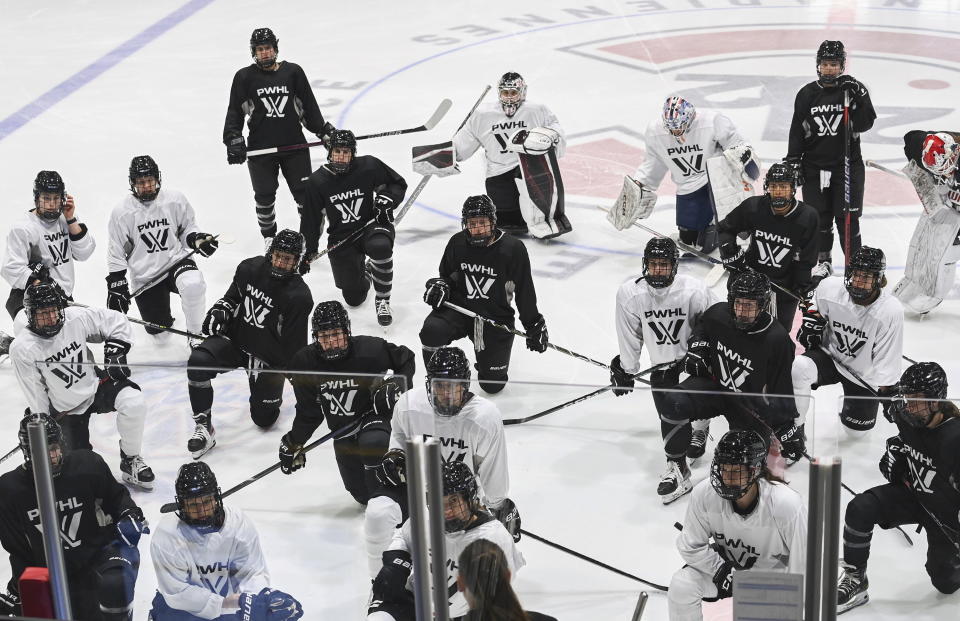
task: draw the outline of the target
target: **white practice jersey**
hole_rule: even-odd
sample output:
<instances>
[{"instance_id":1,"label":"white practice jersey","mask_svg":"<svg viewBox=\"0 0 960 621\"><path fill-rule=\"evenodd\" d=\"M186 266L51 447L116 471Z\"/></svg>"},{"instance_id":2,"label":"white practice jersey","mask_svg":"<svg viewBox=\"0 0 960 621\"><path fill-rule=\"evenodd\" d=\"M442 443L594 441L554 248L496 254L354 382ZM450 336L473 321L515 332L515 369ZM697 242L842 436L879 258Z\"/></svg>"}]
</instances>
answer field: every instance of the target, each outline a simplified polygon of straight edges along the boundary
<instances>
[{"instance_id":1,"label":"white practice jersey","mask_svg":"<svg viewBox=\"0 0 960 621\"><path fill-rule=\"evenodd\" d=\"M10 347L10 355L18 382L33 413L44 412L52 414L51 409L64 414L82 414L93 401L99 386L99 380L95 372L93 355L87 345L88 342L100 343L108 339L132 343L132 331L126 316L116 311L100 308L84 308L69 306L64 310L65 322L58 334L49 338L40 337L28 329L21 330ZM34 364L36 360L57 364Z\"/></svg>"},{"instance_id":2,"label":"white practice jersey","mask_svg":"<svg viewBox=\"0 0 960 621\"><path fill-rule=\"evenodd\" d=\"M763 478L758 479L760 489L758 503L749 515L740 515L734 511L733 503L718 496L708 478L696 485L692 491L681 534L677 537L677 547L683 562L712 577L725 560L732 562L737 569L746 570L752 569L804 574L806 559L807 507L800 494L785 484L772 483ZM709 545L710 537L716 542L716 550Z\"/></svg>"},{"instance_id":3,"label":"white practice jersey","mask_svg":"<svg viewBox=\"0 0 960 621\"><path fill-rule=\"evenodd\" d=\"M445 541L447 580L447 588L450 618L460 617L468 612L469 606L462 592L457 590L458 559L462 551L472 542L481 539L487 540L499 546L504 553L511 576L511 581L515 579L517 571L525 566L525 559L517 548L511 536L502 523L488 514L484 514L477 520L483 522L472 526L466 530L453 533L445 533ZM388 550L402 550L410 552L413 548L410 522L408 519L394 534ZM407 589L414 591L412 572L407 582Z\"/></svg>"},{"instance_id":4,"label":"white practice jersey","mask_svg":"<svg viewBox=\"0 0 960 621\"><path fill-rule=\"evenodd\" d=\"M159 591L168 606L203 619L214 619L230 611L223 611L223 599L230 595L242 593L256 593L269 586L269 575L255 526L243 512L228 505L224 507L225 517L222 528L215 532L204 533L195 527L186 524L174 515L164 516L151 537L151 553Z\"/></svg>"},{"instance_id":5,"label":"white practice jersey","mask_svg":"<svg viewBox=\"0 0 960 621\"><path fill-rule=\"evenodd\" d=\"M486 177L492 177L504 173L518 166L519 162L517 153L506 149L512 137L520 130L531 130L538 127L546 127L557 131L561 137L557 148L557 158L562 157L565 149L565 136L555 115L544 105L525 101L518 109L513 117L508 117L503 111L498 101L480 106L464 127L453 138L457 161L462 161L471 157L481 145L486 153Z\"/></svg>"},{"instance_id":6,"label":"white practice jersey","mask_svg":"<svg viewBox=\"0 0 960 621\"><path fill-rule=\"evenodd\" d=\"M704 311L718 301L712 291L699 279L679 273L670 286L663 288L652 287L642 278L633 277L621 284L616 296L616 316L615 320L622 368L632 375L640 370L640 355L643 345L647 344L650 360L653 365L680 360L686 353L688 340L694 326Z\"/></svg>"},{"instance_id":7,"label":"white practice jersey","mask_svg":"<svg viewBox=\"0 0 960 621\"><path fill-rule=\"evenodd\" d=\"M850 368L875 390L881 386L891 386L898 383L901 373L903 342L903 308L899 300L882 290L878 299L868 306L857 305L846 290L843 277L830 277L822 281L815 290L814 305L827 320L827 327L823 336L823 346L832 357ZM837 371L854 383L860 383L840 365L836 365Z\"/></svg>"},{"instance_id":8,"label":"white practice jersey","mask_svg":"<svg viewBox=\"0 0 960 621\"><path fill-rule=\"evenodd\" d=\"M474 395L456 416L440 416L435 413L428 401L426 387L416 387L402 394L394 409L390 447L405 450L405 442L412 437L436 437L441 444L441 454L444 462L460 461L465 463L478 478L481 486L481 497L488 508L498 508L509 494L509 478L505 437L501 414L496 406L485 398Z\"/></svg>"},{"instance_id":9,"label":"white practice jersey","mask_svg":"<svg viewBox=\"0 0 960 621\"><path fill-rule=\"evenodd\" d=\"M31 212L24 215L13 224L7 235L7 241L2 271L2 276L12 288L25 289L31 271L28 264L40 262L47 267L53 280L57 282L68 296L72 295L75 284L74 260L83 261L90 257L95 249L95 242L91 233L84 228L82 236L76 239L71 238L66 220L62 215L55 221L44 220Z\"/></svg>"},{"instance_id":10,"label":"white practice jersey","mask_svg":"<svg viewBox=\"0 0 960 621\"><path fill-rule=\"evenodd\" d=\"M107 263L109 272L126 270L131 291L134 291L158 276L175 261L189 253L186 241L187 234L198 232L193 208L181 192L161 188L156 198L147 204L143 204L131 194L112 210L109 221L109 238Z\"/></svg>"},{"instance_id":11,"label":"white practice jersey","mask_svg":"<svg viewBox=\"0 0 960 621\"><path fill-rule=\"evenodd\" d=\"M642 185L657 189L666 174L670 173L680 195L692 193L707 184L706 161L710 158L719 155L726 149L744 142L731 120L722 114L698 109L696 117L691 125L679 139L666 130L659 118L649 124L645 133L646 156L633 177Z\"/></svg>"}]
</instances>

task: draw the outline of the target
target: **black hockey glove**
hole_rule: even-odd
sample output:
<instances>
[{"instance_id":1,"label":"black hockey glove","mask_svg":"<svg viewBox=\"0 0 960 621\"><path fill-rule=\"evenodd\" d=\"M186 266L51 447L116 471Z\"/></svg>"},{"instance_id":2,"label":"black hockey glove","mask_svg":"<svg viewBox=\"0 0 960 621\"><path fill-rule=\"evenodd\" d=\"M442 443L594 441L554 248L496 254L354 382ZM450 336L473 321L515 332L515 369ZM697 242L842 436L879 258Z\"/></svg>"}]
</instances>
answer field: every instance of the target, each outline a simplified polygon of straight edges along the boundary
<instances>
[{"instance_id":1,"label":"black hockey glove","mask_svg":"<svg viewBox=\"0 0 960 621\"><path fill-rule=\"evenodd\" d=\"M406 584L412 570L412 559L410 553L404 550L387 550L382 553L383 565L373 582L372 589L372 595L374 599L384 601L396 601L403 596Z\"/></svg>"},{"instance_id":2,"label":"black hockey glove","mask_svg":"<svg viewBox=\"0 0 960 621\"><path fill-rule=\"evenodd\" d=\"M729 561L725 561L715 573L712 579L717 588L718 592L717 599L723 599L732 597L733 580L733 576L735 569L734 565Z\"/></svg>"},{"instance_id":3,"label":"black hockey glove","mask_svg":"<svg viewBox=\"0 0 960 621\"><path fill-rule=\"evenodd\" d=\"M320 254L317 252L310 252L312 253L307 253L301 261L298 267L298 272L302 275L309 273L311 269L311 264L319 258Z\"/></svg>"},{"instance_id":4,"label":"black hockey glove","mask_svg":"<svg viewBox=\"0 0 960 621\"><path fill-rule=\"evenodd\" d=\"M526 347L530 350L539 353L544 353L548 347L548 333L544 318L541 315L532 326L527 330Z\"/></svg>"},{"instance_id":5,"label":"black hockey glove","mask_svg":"<svg viewBox=\"0 0 960 621\"><path fill-rule=\"evenodd\" d=\"M394 198L386 194L377 194L375 199L376 219L377 225L386 226L393 224L395 218L394 213L396 202Z\"/></svg>"},{"instance_id":6,"label":"black hockey glove","mask_svg":"<svg viewBox=\"0 0 960 621\"><path fill-rule=\"evenodd\" d=\"M372 408L374 415L387 421L392 419L394 407L400 397L401 391L395 383L391 382L386 382L374 391L372 398Z\"/></svg>"},{"instance_id":7,"label":"black hockey glove","mask_svg":"<svg viewBox=\"0 0 960 621\"><path fill-rule=\"evenodd\" d=\"M130 293L127 279L126 278L126 270L119 270L121 271L111 272L106 278L108 295L107 298L107 308L126 314L130 306Z\"/></svg>"},{"instance_id":8,"label":"black hockey glove","mask_svg":"<svg viewBox=\"0 0 960 621\"><path fill-rule=\"evenodd\" d=\"M710 377L710 371L709 359L710 355L710 343L706 340L693 338L688 343L688 350L682 361L682 365L683 369L688 375L698 377Z\"/></svg>"},{"instance_id":9,"label":"black hockey glove","mask_svg":"<svg viewBox=\"0 0 960 621\"><path fill-rule=\"evenodd\" d=\"M499 508L492 510L494 517L503 524L512 537L515 543L520 541L521 537L520 528L521 530L521 519L517 508L511 499L507 498L501 503Z\"/></svg>"},{"instance_id":10,"label":"black hockey glove","mask_svg":"<svg viewBox=\"0 0 960 621\"><path fill-rule=\"evenodd\" d=\"M887 439L886 444L886 450L879 463L879 468L882 475L891 483L899 484L903 482L904 478L907 473L908 466L904 457L905 447L903 442L899 436L895 436Z\"/></svg>"},{"instance_id":11,"label":"black hockey glove","mask_svg":"<svg viewBox=\"0 0 960 621\"><path fill-rule=\"evenodd\" d=\"M142 535L150 533L148 522L144 516L142 511L138 506L124 511L120 519L115 525L118 537L126 546L136 547Z\"/></svg>"},{"instance_id":12,"label":"black hockey glove","mask_svg":"<svg viewBox=\"0 0 960 621\"><path fill-rule=\"evenodd\" d=\"M721 260L725 269L733 273L738 273L746 270L746 252L744 248L739 246L735 241L724 243L720 248Z\"/></svg>"},{"instance_id":13,"label":"black hockey glove","mask_svg":"<svg viewBox=\"0 0 960 621\"><path fill-rule=\"evenodd\" d=\"M906 410L906 400L899 391L899 386L895 386L896 393L890 395L890 399L881 401L882 411L883 415L888 422L896 424Z\"/></svg>"},{"instance_id":14,"label":"black hockey glove","mask_svg":"<svg viewBox=\"0 0 960 621\"><path fill-rule=\"evenodd\" d=\"M806 450L803 426L796 426L792 421L783 425L775 431L776 436L780 443L781 447L780 451L785 460L794 463L798 461L805 456Z\"/></svg>"},{"instance_id":15,"label":"black hockey glove","mask_svg":"<svg viewBox=\"0 0 960 621\"><path fill-rule=\"evenodd\" d=\"M21 603L19 594L11 592L9 589L4 592L0 592L0 616L6 617L20 615L21 613Z\"/></svg>"},{"instance_id":16,"label":"black hockey glove","mask_svg":"<svg viewBox=\"0 0 960 621\"><path fill-rule=\"evenodd\" d=\"M225 333L233 316L234 310L233 304L221 297L210 309L207 313L202 324L202 332L204 336L208 336L221 335Z\"/></svg>"},{"instance_id":17,"label":"black hockey glove","mask_svg":"<svg viewBox=\"0 0 960 621\"><path fill-rule=\"evenodd\" d=\"M621 363L620 356L616 355L612 360L610 364L610 380L612 384L619 388L614 388L612 392L617 396L622 396L630 393L635 385L634 378L623 369Z\"/></svg>"},{"instance_id":18,"label":"black hockey glove","mask_svg":"<svg viewBox=\"0 0 960 621\"><path fill-rule=\"evenodd\" d=\"M337 129L329 122L325 122L321 132L315 134L323 143L324 147L329 150L330 146L329 144L330 138L332 134Z\"/></svg>"},{"instance_id":19,"label":"black hockey glove","mask_svg":"<svg viewBox=\"0 0 960 621\"><path fill-rule=\"evenodd\" d=\"M290 474L304 467L306 463L306 456L303 450L303 445L292 443L289 439L289 433L282 437L279 449L279 459L281 466L281 471L285 474Z\"/></svg>"},{"instance_id":20,"label":"black hockey glove","mask_svg":"<svg viewBox=\"0 0 960 621\"><path fill-rule=\"evenodd\" d=\"M851 76L845 74L838 77L838 85L842 90L849 91L851 98L861 100L867 96L867 90L863 84Z\"/></svg>"},{"instance_id":21,"label":"black hockey glove","mask_svg":"<svg viewBox=\"0 0 960 621\"><path fill-rule=\"evenodd\" d=\"M798 342L807 350L815 349L821 345L824 332L827 325L827 320L815 307L810 306L803 310L801 325L797 335Z\"/></svg>"},{"instance_id":22,"label":"black hockey glove","mask_svg":"<svg viewBox=\"0 0 960 621\"><path fill-rule=\"evenodd\" d=\"M792 170L798 190L804 183L804 178L801 157L788 157L783 162Z\"/></svg>"},{"instance_id":23,"label":"black hockey glove","mask_svg":"<svg viewBox=\"0 0 960 621\"><path fill-rule=\"evenodd\" d=\"M48 282L50 279L49 269L41 262L29 263L28 267L30 270L30 275L28 276L27 285Z\"/></svg>"},{"instance_id":24,"label":"black hockey glove","mask_svg":"<svg viewBox=\"0 0 960 621\"><path fill-rule=\"evenodd\" d=\"M209 257L219 248L219 243L211 234L198 232L193 232L188 234L186 240L189 247L195 250L203 257Z\"/></svg>"},{"instance_id":25,"label":"black hockey glove","mask_svg":"<svg viewBox=\"0 0 960 621\"><path fill-rule=\"evenodd\" d=\"M442 307L444 302L448 300L450 296L450 286L448 282L442 278L430 278L426 283L426 288L423 299L428 304L434 308L438 308Z\"/></svg>"},{"instance_id":26,"label":"black hockey glove","mask_svg":"<svg viewBox=\"0 0 960 621\"><path fill-rule=\"evenodd\" d=\"M396 487L405 483L405 453L399 449L390 449L384 456L380 464L376 467L375 474L378 481L383 485L389 487Z\"/></svg>"},{"instance_id":27,"label":"black hockey glove","mask_svg":"<svg viewBox=\"0 0 960 621\"><path fill-rule=\"evenodd\" d=\"M115 381L121 381L131 376L130 368L127 365L127 354L131 348L131 344L121 340L115 339L109 339L104 342L104 361L106 365L105 371L110 378Z\"/></svg>"},{"instance_id":28,"label":"black hockey glove","mask_svg":"<svg viewBox=\"0 0 960 621\"><path fill-rule=\"evenodd\" d=\"M243 164L246 160L246 150L247 152L245 141L242 135L229 138L225 143L227 148L227 158L228 164Z\"/></svg>"}]
</instances>

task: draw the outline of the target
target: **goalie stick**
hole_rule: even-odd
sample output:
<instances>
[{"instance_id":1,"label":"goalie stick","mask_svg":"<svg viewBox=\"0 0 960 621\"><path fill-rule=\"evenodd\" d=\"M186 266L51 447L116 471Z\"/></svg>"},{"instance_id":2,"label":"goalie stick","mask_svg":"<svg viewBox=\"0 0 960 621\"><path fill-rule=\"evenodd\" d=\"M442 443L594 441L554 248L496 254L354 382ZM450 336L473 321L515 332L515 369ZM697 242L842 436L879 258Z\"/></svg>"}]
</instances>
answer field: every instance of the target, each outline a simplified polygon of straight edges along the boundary
<instances>
[{"instance_id":1,"label":"goalie stick","mask_svg":"<svg viewBox=\"0 0 960 621\"><path fill-rule=\"evenodd\" d=\"M445 115L452 105L451 100L444 98L429 119L421 125L416 127L355 136L355 140L359 140L427 131L433 129ZM324 145L323 140L297 144L252 150L246 152L247 157L278 153Z\"/></svg>"}]
</instances>

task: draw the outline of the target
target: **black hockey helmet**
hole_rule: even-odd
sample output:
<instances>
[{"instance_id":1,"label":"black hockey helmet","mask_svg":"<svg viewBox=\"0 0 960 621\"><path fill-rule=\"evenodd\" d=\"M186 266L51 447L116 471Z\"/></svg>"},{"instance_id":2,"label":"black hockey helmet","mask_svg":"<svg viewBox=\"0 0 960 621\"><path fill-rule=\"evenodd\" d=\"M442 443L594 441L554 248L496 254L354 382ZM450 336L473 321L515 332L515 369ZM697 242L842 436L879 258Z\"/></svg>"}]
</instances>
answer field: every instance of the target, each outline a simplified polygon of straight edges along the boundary
<instances>
[{"instance_id":1,"label":"black hockey helmet","mask_svg":"<svg viewBox=\"0 0 960 621\"><path fill-rule=\"evenodd\" d=\"M886 284L885 270L886 266L885 255L881 249L863 246L853 253L845 270L844 283L851 298L858 303L869 303ZM872 284L867 288L855 285L857 273L861 273L861 278L865 275L872 275Z\"/></svg>"},{"instance_id":2,"label":"black hockey helmet","mask_svg":"<svg viewBox=\"0 0 960 621\"><path fill-rule=\"evenodd\" d=\"M763 187L770 199L772 209L776 215L784 215L783 211L793 207L797 185L797 181L794 169L784 162L776 162L770 166L766 174ZM789 198L777 198L770 196L769 187L770 183L789 183L791 187L791 193Z\"/></svg>"},{"instance_id":3,"label":"black hockey helmet","mask_svg":"<svg viewBox=\"0 0 960 621\"><path fill-rule=\"evenodd\" d=\"M59 457L50 460L51 474L55 476L60 472L67 449L60 424L49 413L29 413L20 420L18 436L20 450L23 454L26 467L30 468L33 465L28 433L28 423L44 423L48 448L48 452L52 452L58 446L60 450Z\"/></svg>"},{"instance_id":4,"label":"black hockey helmet","mask_svg":"<svg viewBox=\"0 0 960 621\"><path fill-rule=\"evenodd\" d=\"M287 279L296 274L304 253L305 242L303 236L298 232L291 229L283 229L274 238L265 256L270 263L270 273L273 278L278 279ZM294 256L293 265L289 268L275 266L273 263L273 254L282 252Z\"/></svg>"},{"instance_id":5,"label":"black hockey helmet","mask_svg":"<svg viewBox=\"0 0 960 621\"><path fill-rule=\"evenodd\" d=\"M152 157L148 155L140 155L133 158L130 164L128 178L131 191L138 200L145 203L155 199L161 186L161 174L158 166ZM144 177L153 177L156 183L154 191L147 193L139 194L136 189L136 181Z\"/></svg>"},{"instance_id":6,"label":"black hockey helmet","mask_svg":"<svg viewBox=\"0 0 960 621\"><path fill-rule=\"evenodd\" d=\"M222 500L222 494L215 475L209 465L202 461L197 461L183 464L179 469L175 482L176 501L178 509L176 514L181 521L192 526L219 529L223 524L225 515ZM215 507L206 516L192 517L188 515L187 500L202 497L211 495Z\"/></svg>"},{"instance_id":7,"label":"black hockey helmet","mask_svg":"<svg viewBox=\"0 0 960 621\"><path fill-rule=\"evenodd\" d=\"M348 313L341 303L337 301L325 301L317 304L312 315L312 333L321 357L326 360L337 360L346 356L349 351L351 332L351 325ZM320 332L341 329L344 337L339 345L333 349L328 349L323 347L318 336Z\"/></svg>"},{"instance_id":8,"label":"black hockey helmet","mask_svg":"<svg viewBox=\"0 0 960 621\"><path fill-rule=\"evenodd\" d=\"M768 308L770 292L770 280L765 274L747 269L731 277L728 289L728 304L736 328L746 331L751 330L763 320ZM736 311L736 301L745 299L757 301L757 313L752 317L740 317Z\"/></svg>"},{"instance_id":9,"label":"black hockey helmet","mask_svg":"<svg viewBox=\"0 0 960 621\"><path fill-rule=\"evenodd\" d=\"M679 262L679 251L673 239L662 237L655 237L648 241L644 249L643 258L643 275L647 283L656 288L663 288L672 284L677 274ZM649 263L650 259L665 259L671 261L672 269L669 276L657 275L649 273Z\"/></svg>"},{"instance_id":10,"label":"black hockey helmet","mask_svg":"<svg viewBox=\"0 0 960 621\"><path fill-rule=\"evenodd\" d=\"M466 233L466 239L468 244L474 246L486 246L496 236L496 224L497 220L496 207L491 198L487 195L478 195L468 196L464 202L462 209L462 215L461 222L462 228ZM489 232L485 234L476 236L471 234L467 226L468 218L488 217L490 221Z\"/></svg>"},{"instance_id":11,"label":"black hockey helmet","mask_svg":"<svg viewBox=\"0 0 960 621\"><path fill-rule=\"evenodd\" d=\"M934 362L917 362L907 368L901 376L898 385L899 389L897 398L900 402L893 409L898 419L903 423L909 426L918 428L927 426L935 414L940 409L939 400L946 399L948 384L946 373L940 365Z\"/></svg>"},{"instance_id":12,"label":"black hockey helmet","mask_svg":"<svg viewBox=\"0 0 960 621\"><path fill-rule=\"evenodd\" d=\"M453 416L457 414L470 398L469 387L469 381L471 376L470 365L462 349L455 347L440 347L431 356L426 365L426 388L431 405L437 414L443 416Z\"/></svg>"},{"instance_id":13,"label":"black hockey helmet","mask_svg":"<svg viewBox=\"0 0 960 621\"><path fill-rule=\"evenodd\" d=\"M357 141L353 132L349 130L341 129L336 129L330 133L327 159L329 168L336 174L343 174L347 172L351 166L356 156L357 148ZM345 148L350 150L351 156L349 162L335 162L333 159L333 148Z\"/></svg>"},{"instance_id":14,"label":"black hockey helmet","mask_svg":"<svg viewBox=\"0 0 960 621\"><path fill-rule=\"evenodd\" d=\"M519 73L510 71L503 74L498 83L498 98L502 109L508 117L512 117L524 102L527 88L525 80Z\"/></svg>"},{"instance_id":15,"label":"black hockey helmet","mask_svg":"<svg viewBox=\"0 0 960 621\"><path fill-rule=\"evenodd\" d=\"M262 27L254 30L251 35L250 40L250 48L251 54L259 68L266 69L276 64L276 57L278 53L278 39L270 28ZM260 45L272 45L275 53L273 57L267 60L261 61L256 58L256 47Z\"/></svg>"},{"instance_id":16,"label":"black hockey helmet","mask_svg":"<svg viewBox=\"0 0 960 621\"><path fill-rule=\"evenodd\" d=\"M734 430L726 433L717 444L711 466L710 478L712 487L721 498L734 501L746 494L763 472L767 453L767 446L759 433L753 430Z\"/></svg>"},{"instance_id":17,"label":"black hockey helmet","mask_svg":"<svg viewBox=\"0 0 960 621\"><path fill-rule=\"evenodd\" d=\"M446 532L452 533L464 530L480 510L480 506L478 486L475 475L463 461L451 461L442 463L442 482L444 501L444 527ZM459 502L448 500L448 496L459 496Z\"/></svg>"},{"instance_id":18,"label":"black hockey helmet","mask_svg":"<svg viewBox=\"0 0 960 621\"><path fill-rule=\"evenodd\" d=\"M26 316L28 329L35 334L44 338L50 338L59 333L65 323L65 310L67 302L62 289L54 282L42 282L28 286L24 293L23 303ZM41 325L39 313L48 309L54 309L55 315L52 323L45 322Z\"/></svg>"},{"instance_id":19,"label":"black hockey helmet","mask_svg":"<svg viewBox=\"0 0 960 621\"><path fill-rule=\"evenodd\" d=\"M66 200L65 185L59 173L55 171L41 170L36 176L33 187L33 196L37 215L45 220L54 221L58 219L62 213ZM39 204L40 193L48 193L58 195L60 199L57 208L53 210L41 210Z\"/></svg>"},{"instance_id":20,"label":"black hockey helmet","mask_svg":"<svg viewBox=\"0 0 960 621\"><path fill-rule=\"evenodd\" d=\"M817 52L816 59L818 77L823 84L828 85L834 84L845 69L846 54L844 46L842 42L838 40L824 40L820 45ZM835 76L826 76L820 73L820 63L825 60L830 60L839 62L840 68L840 73Z\"/></svg>"}]
</instances>

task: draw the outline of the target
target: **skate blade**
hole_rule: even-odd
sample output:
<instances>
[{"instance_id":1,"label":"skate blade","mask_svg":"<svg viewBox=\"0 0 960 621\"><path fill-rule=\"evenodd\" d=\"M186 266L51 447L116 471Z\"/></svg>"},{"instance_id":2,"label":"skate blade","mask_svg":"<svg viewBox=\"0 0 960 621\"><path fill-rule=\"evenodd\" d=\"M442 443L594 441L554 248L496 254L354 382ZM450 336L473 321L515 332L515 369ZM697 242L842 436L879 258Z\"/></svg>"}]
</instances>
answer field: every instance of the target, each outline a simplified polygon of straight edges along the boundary
<instances>
[{"instance_id":1,"label":"skate blade","mask_svg":"<svg viewBox=\"0 0 960 621\"><path fill-rule=\"evenodd\" d=\"M692 490L692 485L688 481L672 493L660 496L662 504L666 505L670 504L688 493Z\"/></svg>"},{"instance_id":2,"label":"skate blade","mask_svg":"<svg viewBox=\"0 0 960 621\"><path fill-rule=\"evenodd\" d=\"M869 595L866 591L857 595L843 606L838 605L837 614L841 614L854 608L862 605L868 603L869 599Z\"/></svg>"},{"instance_id":3,"label":"skate blade","mask_svg":"<svg viewBox=\"0 0 960 621\"><path fill-rule=\"evenodd\" d=\"M198 460L211 450L216 446L216 440L212 439L211 443L203 449L199 451L191 451L191 455L194 460Z\"/></svg>"}]
</instances>

